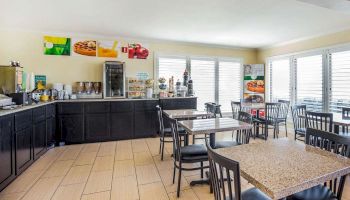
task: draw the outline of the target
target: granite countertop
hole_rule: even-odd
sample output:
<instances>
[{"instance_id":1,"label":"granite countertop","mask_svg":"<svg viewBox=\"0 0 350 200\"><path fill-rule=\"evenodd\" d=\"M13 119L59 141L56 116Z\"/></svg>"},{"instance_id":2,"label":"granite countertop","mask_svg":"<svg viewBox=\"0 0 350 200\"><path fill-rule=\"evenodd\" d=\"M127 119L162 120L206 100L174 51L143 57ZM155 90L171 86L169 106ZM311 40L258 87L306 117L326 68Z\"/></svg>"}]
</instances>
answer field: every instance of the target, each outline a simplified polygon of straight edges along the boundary
<instances>
[{"instance_id":1,"label":"granite countertop","mask_svg":"<svg viewBox=\"0 0 350 200\"><path fill-rule=\"evenodd\" d=\"M219 154L228 158L239 162L242 177L269 196L273 199L280 199L312 187L330 180L350 173L350 159L301 143L286 139L278 139L260 143L250 144L233 147L218 149L214 151Z\"/></svg>"},{"instance_id":2,"label":"granite countertop","mask_svg":"<svg viewBox=\"0 0 350 200\"><path fill-rule=\"evenodd\" d=\"M195 117L208 117L213 115L204 111L199 111L191 109L180 109L178 110L163 110L163 113L170 118L177 119L183 119Z\"/></svg>"},{"instance_id":3,"label":"granite countertop","mask_svg":"<svg viewBox=\"0 0 350 200\"><path fill-rule=\"evenodd\" d=\"M243 122L230 118L211 118L209 119L201 119L191 120L179 121L178 123L183 127L184 127L189 134L207 134L219 132L238 130L249 129L253 128L250 124Z\"/></svg>"},{"instance_id":4,"label":"granite countertop","mask_svg":"<svg viewBox=\"0 0 350 200\"><path fill-rule=\"evenodd\" d=\"M32 105L20 106L14 109L8 110L4 110L0 109L0 116L11 114L22 111L46 105L53 103L72 102L104 102L123 101L141 101L150 100L169 99L174 99L193 98L198 98L196 97L167 97L163 98L157 98L139 99L119 98L115 98L95 99L77 99L63 100L59 100L44 102L40 102L37 104L33 103Z\"/></svg>"}]
</instances>

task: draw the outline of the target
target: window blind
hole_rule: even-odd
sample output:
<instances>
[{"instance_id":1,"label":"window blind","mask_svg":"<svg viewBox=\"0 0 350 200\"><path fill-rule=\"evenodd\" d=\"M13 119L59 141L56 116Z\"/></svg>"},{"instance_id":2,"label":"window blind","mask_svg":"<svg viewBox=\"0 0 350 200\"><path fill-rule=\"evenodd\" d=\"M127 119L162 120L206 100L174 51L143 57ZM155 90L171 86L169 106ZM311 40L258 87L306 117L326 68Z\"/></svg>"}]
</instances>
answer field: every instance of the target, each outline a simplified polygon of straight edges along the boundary
<instances>
[{"instance_id":1,"label":"window blind","mask_svg":"<svg viewBox=\"0 0 350 200\"><path fill-rule=\"evenodd\" d=\"M344 51L342 52L331 53L329 56L330 76L330 88L331 86L330 95L330 112L341 112L341 107L350 107L350 55L350 51Z\"/></svg>"},{"instance_id":2,"label":"window blind","mask_svg":"<svg viewBox=\"0 0 350 200\"><path fill-rule=\"evenodd\" d=\"M219 94L218 99L221 106L221 110L225 112L227 111L231 111L231 101L240 101L241 93L241 63L236 61L219 61L218 65L219 67L219 72L218 76L219 82Z\"/></svg>"},{"instance_id":3,"label":"window blind","mask_svg":"<svg viewBox=\"0 0 350 200\"><path fill-rule=\"evenodd\" d=\"M290 63L289 59L284 59L280 60L277 60L269 62L270 72L270 93L271 101L276 101L280 99L285 100L290 100Z\"/></svg>"},{"instance_id":4,"label":"window blind","mask_svg":"<svg viewBox=\"0 0 350 200\"><path fill-rule=\"evenodd\" d=\"M161 77L163 77L168 81L171 76L174 76L174 82L176 82L179 78L182 83L183 75L183 74L186 69L186 59L184 56L183 58L179 57L159 57L158 60L158 78Z\"/></svg>"},{"instance_id":5,"label":"window blind","mask_svg":"<svg viewBox=\"0 0 350 200\"><path fill-rule=\"evenodd\" d=\"M323 89L323 78L322 55L312 55L314 56L309 56L297 58L295 61L297 73L296 78L296 83L297 103L307 105L307 109L309 110L322 111L323 103L322 99Z\"/></svg>"},{"instance_id":6,"label":"window blind","mask_svg":"<svg viewBox=\"0 0 350 200\"><path fill-rule=\"evenodd\" d=\"M190 66L191 64L191 77L193 81L194 87L195 96L197 96L197 109L200 110L204 110L205 108L204 103L209 102L215 102L215 61L211 59L201 59L193 58L195 59L191 59Z\"/></svg>"}]
</instances>

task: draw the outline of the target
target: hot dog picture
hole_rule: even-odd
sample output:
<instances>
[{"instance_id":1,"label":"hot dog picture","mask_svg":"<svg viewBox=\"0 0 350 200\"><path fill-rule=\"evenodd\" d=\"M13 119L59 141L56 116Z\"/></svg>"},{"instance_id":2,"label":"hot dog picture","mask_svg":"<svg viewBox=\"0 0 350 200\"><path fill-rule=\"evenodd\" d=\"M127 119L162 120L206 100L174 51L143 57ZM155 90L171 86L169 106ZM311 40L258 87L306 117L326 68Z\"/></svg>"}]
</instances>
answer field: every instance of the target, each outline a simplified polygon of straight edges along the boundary
<instances>
[{"instance_id":1,"label":"hot dog picture","mask_svg":"<svg viewBox=\"0 0 350 200\"><path fill-rule=\"evenodd\" d=\"M248 82L247 81L246 86L248 91L259 93L264 93L265 91L264 81L262 80L253 80Z\"/></svg>"}]
</instances>

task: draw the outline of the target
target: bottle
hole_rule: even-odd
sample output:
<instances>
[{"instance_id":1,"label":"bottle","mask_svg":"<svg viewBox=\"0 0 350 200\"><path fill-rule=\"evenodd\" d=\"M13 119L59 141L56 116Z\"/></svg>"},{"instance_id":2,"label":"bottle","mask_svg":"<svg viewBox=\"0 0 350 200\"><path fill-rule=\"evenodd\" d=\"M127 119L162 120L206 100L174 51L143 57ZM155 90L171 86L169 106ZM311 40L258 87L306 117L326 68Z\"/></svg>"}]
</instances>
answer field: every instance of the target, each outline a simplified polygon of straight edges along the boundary
<instances>
[{"instance_id":1,"label":"bottle","mask_svg":"<svg viewBox=\"0 0 350 200\"><path fill-rule=\"evenodd\" d=\"M178 79L176 83L176 96L179 96L179 94L181 87L181 83L179 79Z\"/></svg>"},{"instance_id":2,"label":"bottle","mask_svg":"<svg viewBox=\"0 0 350 200\"><path fill-rule=\"evenodd\" d=\"M188 84L188 77L189 77L187 69L186 69L183 75L183 86L186 86L187 88Z\"/></svg>"},{"instance_id":3,"label":"bottle","mask_svg":"<svg viewBox=\"0 0 350 200\"><path fill-rule=\"evenodd\" d=\"M193 85L193 81L190 77L190 80L188 82L188 96L193 96L194 94Z\"/></svg>"}]
</instances>

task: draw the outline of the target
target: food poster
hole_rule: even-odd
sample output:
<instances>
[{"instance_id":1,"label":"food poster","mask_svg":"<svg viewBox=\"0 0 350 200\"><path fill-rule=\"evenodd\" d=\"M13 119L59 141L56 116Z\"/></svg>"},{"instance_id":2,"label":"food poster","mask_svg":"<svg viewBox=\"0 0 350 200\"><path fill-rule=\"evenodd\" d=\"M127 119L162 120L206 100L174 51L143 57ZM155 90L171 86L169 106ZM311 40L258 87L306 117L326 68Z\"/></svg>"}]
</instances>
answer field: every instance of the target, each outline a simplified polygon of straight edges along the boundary
<instances>
[{"instance_id":1,"label":"food poster","mask_svg":"<svg viewBox=\"0 0 350 200\"><path fill-rule=\"evenodd\" d=\"M127 53L129 59L147 59L149 55L149 52L148 45L137 43L129 43L127 47L123 47L121 48L123 53Z\"/></svg>"},{"instance_id":2,"label":"food poster","mask_svg":"<svg viewBox=\"0 0 350 200\"><path fill-rule=\"evenodd\" d=\"M72 55L85 56L97 57L97 42L96 40L82 39L73 39L72 42L72 46L73 52L72 50Z\"/></svg>"},{"instance_id":3,"label":"food poster","mask_svg":"<svg viewBox=\"0 0 350 200\"><path fill-rule=\"evenodd\" d=\"M258 103L263 103L265 100L265 69L263 64L250 64L248 65L244 65L244 78L243 85L244 83L243 90L243 97L245 102Z\"/></svg>"},{"instance_id":4,"label":"food poster","mask_svg":"<svg viewBox=\"0 0 350 200\"><path fill-rule=\"evenodd\" d=\"M119 45L120 42L116 41L99 41L97 42L98 46L98 54L97 52L98 57L115 58L117 58L118 57L120 53L119 50L120 50Z\"/></svg>"},{"instance_id":5,"label":"food poster","mask_svg":"<svg viewBox=\"0 0 350 200\"><path fill-rule=\"evenodd\" d=\"M44 75L35 75L34 80L35 84L35 88L37 88L39 90L44 90L46 87L46 76Z\"/></svg>"},{"instance_id":6,"label":"food poster","mask_svg":"<svg viewBox=\"0 0 350 200\"><path fill-rule=\"evenodd\" d=\"M71 40L70 38L62 37L48 36L44 36L44 46L43 44L44 51L44 55L63 55L68 56L70 55L71 47Z\"/></svg>"}]
</instances>

